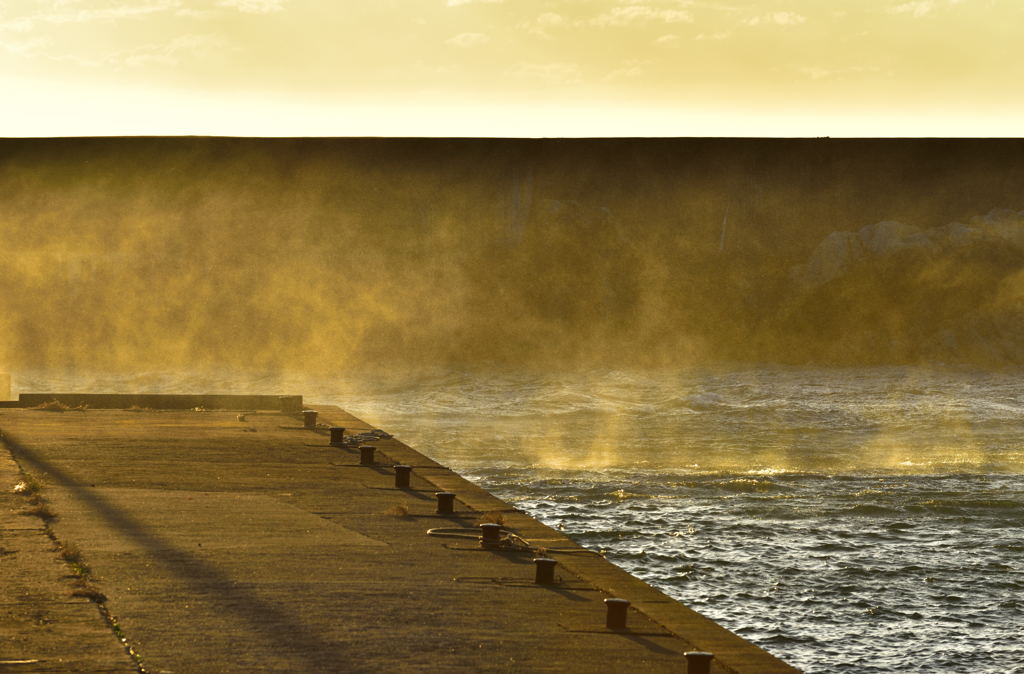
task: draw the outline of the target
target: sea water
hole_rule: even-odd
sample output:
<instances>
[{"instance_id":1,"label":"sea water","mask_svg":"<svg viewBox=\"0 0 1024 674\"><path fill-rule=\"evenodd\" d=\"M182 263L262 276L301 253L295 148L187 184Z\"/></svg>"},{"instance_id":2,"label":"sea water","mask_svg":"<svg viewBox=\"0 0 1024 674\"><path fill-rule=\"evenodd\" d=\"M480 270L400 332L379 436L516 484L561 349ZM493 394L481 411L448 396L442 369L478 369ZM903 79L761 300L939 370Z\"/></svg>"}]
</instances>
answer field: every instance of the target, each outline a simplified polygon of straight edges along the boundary
<instances>
[{"instance_id":1,"label":"sea water","mask_svg":"<svg viewBox=\"0 0 1024 674\"><path fill-rule=\"evenodd\" d=\"M1018 375L902 368L849 369L738 367L661 372L591 371L586 372L434 371L330 379L279 374L181 375L175 373L58 377L32 372L16 379L18 389L129 392L302 392L309 401L337 404L438 460L719 623L807 672L1024 672L1024 388Z\"/></svg>"}]
</instances>

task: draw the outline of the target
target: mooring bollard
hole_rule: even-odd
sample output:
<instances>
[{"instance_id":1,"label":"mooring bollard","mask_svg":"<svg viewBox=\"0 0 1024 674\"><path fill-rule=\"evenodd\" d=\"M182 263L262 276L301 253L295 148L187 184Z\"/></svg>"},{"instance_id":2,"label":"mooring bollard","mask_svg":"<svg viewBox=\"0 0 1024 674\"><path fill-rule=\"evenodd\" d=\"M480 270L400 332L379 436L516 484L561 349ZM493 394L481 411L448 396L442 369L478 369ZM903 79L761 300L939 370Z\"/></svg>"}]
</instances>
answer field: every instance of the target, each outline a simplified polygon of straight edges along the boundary
<instances>
[{"instance_id":1,"label":"mooring bollard","mask_svg":"<svg viewBox=\"0 0 1024 674\"><path fill-rule=\"evenodd\" d=\"M330 433L330 445L338 447L340 446L344 446L344 435L345 427L330 427L329 431Z\"/></svg>"},{"instance_id":2,"label":"mooring bollard","mask_svg":"<svg viewBox=\"0 0 1024 674\"><path fill-rule=\"evenodd\" d=\"M363 445L359 447L360 455L360 465L374 465L375 461L374 454L376 447Z\"/></svg>"},{"instance_id":3,"label":"mooring bollard","mask_svg":"<svg viewBox=\"0 0 1024 674\"><path fill-rule=\"evenodd\" d=\"M501 545L501 525L494 523L484 523L479 525L481 533L481 537L480 542L483 547L496 547Z\"/></svg>"},{"instance_id":4,"label":"mooring bollard","mask_svg":"<svg viewBox=\"0 0 1024 674\"><path fill-rule=\"evenodd\" d=\"M452 514L454 511L454 504L455 494L450 492L436 492L435 495L437 499L437 514Z\"/></svg>"},{"instance_id":5,"label":"mooring bollard","mask_svg":"<svg viewBox=\"0 0 1024 674\"><path fill-rule=\"evenodd\" d=\"M630 601L620 598L606 598L604 601L607 607L606 626L611 629L625 629L627 620L627 610L630 605Z\"/></svg>"},{"instance_id":6,"label":"mooring bollard","mask_svg":"<svg viewBox=\"0 0 1024 674\"><path fill-rule=\"evenodd\" d=\"M413 467L406 465L398 464L393 467L395 471L395 488L409 488L410 484L410 475Z\"/></svg>"},{"instance_id":7,"label":"mooring bollard","mask_svg":"<svg viewBox=\"0 0 1024 674\"><path fill-rule=\"evenodd\" d=\"M302 412L304 420L304 427L308 429L311 428L315 428L317 423L317 418L318 412L314 410L307 409Z\"/></svg>"},{"instance_id":8,"label":"mooring bollard","mask_svg":"<svg viewBox=\"0 0 1024 674\"><path fill-rule=\"evenodd\" d=\"M293 396L279 396L280 411L285 414L294 414L300 412L302 409L302 396Z\"/></svg>"},{"instance_id":9,"label":"mooring bollard","mask_svg":"<svg viewBox=\"0 0 1024 674\"><path fill-rule=\"evenodd\" d=\"M554 575L554 571L557 564L556 560L548 558L534 558L533 561L535 564L535 584L547 585L554 584L555 580Z\"/></svg>"},{"instance_id":10,"label":"mooring bollard","mask_svg":"<svg viewBox=\"0 0 1024 674\"><path fill-rule=\"evenodd\" d=\"M697 651L683 653L687 660L687 674L710 674L711 662L714 657L712 653Z\"/></svg>"}]
</instances>

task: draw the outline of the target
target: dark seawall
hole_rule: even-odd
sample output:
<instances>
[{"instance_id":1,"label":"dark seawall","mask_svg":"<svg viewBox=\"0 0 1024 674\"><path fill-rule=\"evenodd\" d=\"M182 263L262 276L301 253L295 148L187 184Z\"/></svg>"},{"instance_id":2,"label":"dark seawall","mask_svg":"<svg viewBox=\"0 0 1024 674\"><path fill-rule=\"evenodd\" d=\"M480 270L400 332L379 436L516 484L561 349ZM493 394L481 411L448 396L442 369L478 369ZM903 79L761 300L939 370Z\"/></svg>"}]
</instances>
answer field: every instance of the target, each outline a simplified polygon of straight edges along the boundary
<instances>
[{"instance_id":1,"label":"dark seawall","mask_svg":"<svg viewBox=\"0 0 1024 674\"><path fill-rule=\"evenodd\" d=\"M1024 362L1021 344L1024 249L1024 140L834 139L333 139L85 138L0 140L0 275L9 291L0 301L6 335L0 357L11 370L57 363L112 368L191 365L283 367L286 349L311 348L335 366L431 363L463 366L486 362L529 366L617 364L656 366L746 360L833 364L936 363L1015 368ZM894 220L904 228L873 226Z\"/></svg>"}]
</instances>

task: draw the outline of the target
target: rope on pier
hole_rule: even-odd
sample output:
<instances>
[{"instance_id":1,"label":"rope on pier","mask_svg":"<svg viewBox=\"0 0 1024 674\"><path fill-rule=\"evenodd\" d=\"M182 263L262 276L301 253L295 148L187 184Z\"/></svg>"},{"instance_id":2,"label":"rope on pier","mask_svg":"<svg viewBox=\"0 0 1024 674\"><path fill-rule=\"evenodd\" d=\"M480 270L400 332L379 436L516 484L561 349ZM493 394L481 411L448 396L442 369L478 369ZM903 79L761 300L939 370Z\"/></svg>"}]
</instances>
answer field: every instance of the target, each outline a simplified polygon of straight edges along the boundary
<instances>
[{"instance_id":1,"label":"rope on pier","mask_svg":"<svg viewBox=\"0 0 1024 674\"><path fill-rule=\"evenodd\" d=\"M517 534L507 530L503 530L504 536L500 543L500 549L507 550L515 550L534 553L583 554L591 554L603 557L601 553L582 548L553 548L534 545ZM431 528L426 531L428 536L471 539L478 542L482 537L464 528Z\"/></svg>"}]
</instances>

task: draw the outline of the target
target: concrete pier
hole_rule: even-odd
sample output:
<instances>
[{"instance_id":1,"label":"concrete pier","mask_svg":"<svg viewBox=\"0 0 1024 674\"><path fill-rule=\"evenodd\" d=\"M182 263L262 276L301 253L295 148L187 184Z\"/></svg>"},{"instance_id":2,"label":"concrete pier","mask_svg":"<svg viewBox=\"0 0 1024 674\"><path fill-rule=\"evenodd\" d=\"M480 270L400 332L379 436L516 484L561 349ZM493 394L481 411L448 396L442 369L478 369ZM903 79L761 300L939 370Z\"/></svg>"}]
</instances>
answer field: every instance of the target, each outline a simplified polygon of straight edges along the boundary
<instances>
[{"instance_id":1,"label":"concrete pier","mask_svg":"<svg viewBox=\"0 0 1024 674\"><path fill-rule=\"evenodd\" d=\"M10 671L241 672L270 671L409 672L418 671L687 672L687 651L714 653L710 672L767 673L797 671L393 438L377 437L374 465L361 465L358 445L331 446L330 427L344 427L347 438L371 431L368 425L334 406L300 404L274 396L100 396L43 393L0 406L4 451L0 452L0 576L0 667ZM625 629L607 627L605 598L629 600ZM484 547L477 539L481 519L502 523L502 545ZM555 559L554 583L536 583L534 557ZM408 488L396 487L393 464L412 466ZM436 492L455 493L453 513L439 513ZM318 411L316 427L306 427L302 409Z\"/></svg>"}]
</instances>

